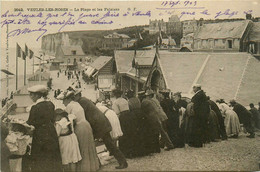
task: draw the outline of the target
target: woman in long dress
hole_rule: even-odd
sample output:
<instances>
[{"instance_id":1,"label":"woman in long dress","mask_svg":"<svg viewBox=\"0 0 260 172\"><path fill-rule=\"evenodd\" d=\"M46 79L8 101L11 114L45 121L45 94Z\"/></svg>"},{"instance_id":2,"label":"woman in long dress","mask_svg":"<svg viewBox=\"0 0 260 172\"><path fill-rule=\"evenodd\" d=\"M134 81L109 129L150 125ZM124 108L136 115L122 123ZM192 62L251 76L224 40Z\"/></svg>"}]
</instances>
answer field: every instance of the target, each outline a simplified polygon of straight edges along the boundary
<instances>
[{"instance_id":1,"label":"woman in long dress","mask_svg":"<svg viewBox=\"0 0 260 172\"><path fill-rule=\"evenodd\" d=\"M57 99L62 99L63 103L66 107L66 112L70 114L74 114L76 116L75 123L76 123L75 128L75 133L78 139L80 151L82 157L81 161L77 163L77 171L96 171L98 170L100 165L97 154L93 135L92 130L92 129L89 123L85 118L84 110L83 109L80 105L80 104L74 101L73 100L74 96L74 92L72 91L67 91L57 97L59 98Z\"/></svg>"},{"instance_id":2,"label":"woman in long dress","mask_svg":"<svg viewBox=\"0 0 260 172\"><path fill-rule=\"evenodd\" d=\"M224 117L224 122L226 130L226 132L229 138L230 137L237 138L239 134L240 130L240 124L238 116L227 104L223 103L218 103L219 109L220 109L222 114Z\"/></svg>"},{"instance_id":3,"label":"woman in long dress","mask_svg":"<svg viewBox=\"0 0 260 172\"><path fill-rule=\"evenodd\" d=\"M38 85L28 88L28 90L30 93L30 98L33 100L34 104L31 108L29 118L27 122L29 125L33 125L35 128L33 134L31 154L32 158L32 162L31 167L32 171L38 171L36 172L42 171L46 172L47 171L62 171L61 157L60 152L58 138L54 125L54 110L55 108L52 102L46 100L47 92L47 88L43 85Z\"/></svg>"}]
</instances>

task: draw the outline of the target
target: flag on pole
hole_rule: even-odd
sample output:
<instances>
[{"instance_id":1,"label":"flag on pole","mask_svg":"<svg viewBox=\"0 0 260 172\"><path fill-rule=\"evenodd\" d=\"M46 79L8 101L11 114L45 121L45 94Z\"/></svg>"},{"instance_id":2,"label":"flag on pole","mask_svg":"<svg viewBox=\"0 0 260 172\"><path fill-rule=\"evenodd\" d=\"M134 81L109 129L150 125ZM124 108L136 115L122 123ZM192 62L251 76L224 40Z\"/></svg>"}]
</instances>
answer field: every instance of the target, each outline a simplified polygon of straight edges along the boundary
<instances>
[{"instance_id":1,"label":"flag on pole","mask_svg":"<svg viewBox=\"0 0 260 172\"><path fill-rule=\"evenodd\" d=\"M28 52L28 48L26 44L25 45L25 54L27 57L29 53Z\"/></svg>"},{"instance_id":2,"label":"flag on pole","mask_svg":"<svg viewBox=\"0 0 260 172\"><path fill-rule=\"evenodd\" d=\"M159 38L159 43L161 46L162 42L162 36L161 31L160 29Z\"/></svg>"},{"instance_id":3,"label":"flag on pole","mask_svg":"<svg viewBox=\"0 0 260 172\"><path fill-rule=\"evenodd\" d=\"M29 49L29 58L32 59L34 55L34 52L33 51Z\"/></svg>"},{"instance_id":4,"label":"flag on pole","mask_svg":"<svg viewBox=\"0 0 260 172\"><path fill-rule=\"evenodd\" d=\"M26 59L26 55L24 51L22 51L22 57L24 61Z\"/></svg>"},{"instance_id":5,"label":"flag on pole","mask_svg":"<svg viewBox=\"0 0 260 172\"><path fill-rule=\"evenodd\" d=\"M34 56L40 60L42 60L40 57L36 56Z\"/></svg>"},{"instance_id":6,"label":"flag on pole","mask_svg":"<svg viewBox=\"0 0 260 172\"><path fill-rule=\"evenodd\" d=\"M17 42L16 51L16 55L17 57L21 57L21 48Z\"/></svg>"}]
</instances>

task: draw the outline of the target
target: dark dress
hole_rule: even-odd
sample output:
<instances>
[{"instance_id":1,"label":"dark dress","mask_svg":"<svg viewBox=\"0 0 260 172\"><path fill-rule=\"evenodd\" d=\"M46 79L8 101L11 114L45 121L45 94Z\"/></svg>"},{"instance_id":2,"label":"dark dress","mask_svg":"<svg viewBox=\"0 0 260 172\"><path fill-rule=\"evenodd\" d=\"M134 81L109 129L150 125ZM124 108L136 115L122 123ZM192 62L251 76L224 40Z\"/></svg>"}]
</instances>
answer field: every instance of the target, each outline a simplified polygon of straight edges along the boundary
<instances>
[{"instance_id":1,"label":"dark dress","mask_svg":"<svg viewBox=\"0 0 260 172\"><path fill-rule=\"evenodd\" d=\"M208 130L208 137L209 141L216 141L216 139L220 139L220 134L219 125L218 118L216 114L212 109L210 112L209 119L208 128L207 132Z\"/></svg>"},{"instance_id":2,"label":"dark dress","mask_svg":"<svg viewBox=\"0 0 260 172\"><path fill-rule=\"evenodd\" d=\"M33 134L31 154L32 163L31 165L32 171L58 171L62 171L62 166L58 138L54 125L54 106L52 102L48 101L42 101L32 106L30 113L29 119L28 119L27 123L35 127Z\"/></svg>"},{"instance_id":3,"label":"dark dress","mask_svg":"<svg viewBox=\"0 0 260 172\"><path fill-rule=\"evenodd\" d=\"M9 130L8 132L8 128L1 120L1 169L0 171L7 172L11 171L10 170L9 163L9 157L11 154L11 153L8 148L5 142L5 138L7 137Z\"/></svg>"},{"instance_id":4,"label":"dark dress","mask_svg":"<svg viewBox=\"0 0 260 172\"><path fill-rule=\"evenodd\" d=\"M134 157L138 156L142 156L146 155L144 144L144 134L145 134L143 126L143 119L141 115L141 105L140 101L137 97L133 97L128 100L129 104L129 109L132 122L135 128L134 127L134 132L132 136L133 142L133 147L132 154ZM147 127L146 131L148 129Z\"/></svg>"},{"instance_id":5,"label":"dark dress","mask_svg":"<svg viewBox=\"0 0 260 172\"><path fill-rule=\"evenodd\" d=\"M193 96L191 102L193 102L194 117L193 122L193 127L191 136L190 145L196 147L202 147L202 144L206 142L208 138L207 137L207 129L209 116L210 112L210 108L208 100L206 95L203 90L200 90Z\"/></svg>"},{"instance_id":6,"label":"dark dress","mask_svg":"<svg viewBox=\"0 0 260 172\"><path fill-rule=\"evenodd\" d=\"M209 100L210 106L211 108L215 113L217 117L219 125L219 132L221 136L222 139L227 139L226 128L225 130L224 120L220 111L220 110L215 102L211 100Z\"/></svg>"},{"instance_id":7,"label":"dark dress","mask_svg":"<svg viewBox=\"0 0 260 172\"><path fill-rule=\"evenodd\" d=\"M148 98L144 98L141 104L141 112L144 118L145 122L144 124L144 128L149 128L149 129L144 131L145 133L145 139L144 137L145 142L144 144L146 149L146 153L159 153L160 151L159 138L161 121L158 119L158 115L156 114L158 110L155 108L157 108L153 102Z\"/></svg>"},{"instance_id":8,"label":"dark dress","mask_svg":"<svg viewBox=\"0 0 260 172\"><path fill-rule=\"evenodd\" d=\"M181 131L179 125L179 115L177 107L175 102L172 100L168 98L167 99L163 99L160 103L164 111L168 118L167 123L167 127L166 125L167 131L167 132L170 138L172 143L173 143L174 147L182 147L184 146L184 142Z\"/></svg>"},{"instance_id":9,"label":"dark dress","mask_svg":"<svg viewBox=\"0 0 260 172\"><path fill-rule=\"evenodd\" d=\"M252 120L253 124L252 122L254 128L256 128L260 129L260 112L254 107L250 109L250 111L252 114Z\"/></svg>"}]
</instances>

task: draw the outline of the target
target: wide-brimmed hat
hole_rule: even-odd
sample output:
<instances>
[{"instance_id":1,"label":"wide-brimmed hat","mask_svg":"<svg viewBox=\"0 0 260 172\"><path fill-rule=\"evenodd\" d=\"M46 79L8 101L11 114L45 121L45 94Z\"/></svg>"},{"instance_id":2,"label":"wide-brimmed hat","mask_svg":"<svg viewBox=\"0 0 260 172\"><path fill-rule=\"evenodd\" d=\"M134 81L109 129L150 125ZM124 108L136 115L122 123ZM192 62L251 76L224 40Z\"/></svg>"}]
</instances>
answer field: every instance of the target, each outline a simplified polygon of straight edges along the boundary
<instances>
[{"instance_id":1,"label":"wide-brimmed hat","mask_svg":"<svg viewBox=\"0 0 260 172\"><path fill-rule=\"evenodd\" d=\"M230 99L230 104L235 104L236 102L235 98L234 100L233 98L231 101Z\"/></svg>"},{"instance_id":2,"label":"wide-brimmed hat","mask_svg":"<svg viewBox=\"0 0 260 172\"><path fill-rule=\"evenodd\" d=\"M68 91L61 92L57 98L57 99L62 100L66 99L67 98L75 95L75 92L74 91L70 91L66 90Z\"/></svg>"},{"instance_id":3,"label":"wide-brimmed hat","mask_svg":"<svg viewBox=\"0 0 260 172\"><path fill-rule=\"evenodd\" d=\"M47 86L43 85L36 85L31 87L30 86L27 90L30 92L35 93L44 93L48 92Z\"/></svg>"},{"instance_id":4,"label":"wide-brimmed hat","mask_svg":"<svg viewBox=\"0 0 260 172\"><path fill-rule=\"evenodd\" d=\"M154 91L152 90L147 90L145 93L146 96L153 95L154 93Z\"/></svg>"}]
</instances>

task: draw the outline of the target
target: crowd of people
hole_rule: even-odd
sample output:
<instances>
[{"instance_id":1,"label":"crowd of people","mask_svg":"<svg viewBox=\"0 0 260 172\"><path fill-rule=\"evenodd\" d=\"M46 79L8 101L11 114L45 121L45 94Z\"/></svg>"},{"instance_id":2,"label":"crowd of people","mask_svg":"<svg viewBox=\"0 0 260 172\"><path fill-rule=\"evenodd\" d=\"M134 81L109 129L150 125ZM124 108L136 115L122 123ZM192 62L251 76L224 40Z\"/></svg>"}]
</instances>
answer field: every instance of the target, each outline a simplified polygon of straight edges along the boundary
<instances>
[{"instance_id":1,"label":"crowd of people","mask_svg":"<svg viewBox=\"0 0 260 172\"><path fill-rule=\"evenodd\" d=\"M81 73L80 71L76 71L76 69L74 72L69 70L65 70L64 72L65 76L67 76L68 81L69 80L74 78L75 76L78 81L79 79L79 77ZM59 78L59 74L62 72L60 70L57 74L58 79Z\"/></svg>"},{"instance_id":2,"label":"crowd of people","mask_svg":"<svg viewBox=\"0 0 260 172\"><path fill-rule=\"evenodd\" d=\"M225 140L229 138L237 138L241 130L241 126L243 126L244 130L250 134L246 137L255 138L255 130L260 129L259 125L260 119L260 111L255 108L253 104L250 104L251 109L247 110L245 107L234 100L231 100L229 105L222 99L218 100L215 102L210 99L201 88L200 84L193 87L194 95L190 101L182 99L180 91L172 95L171 90L162 90L159 94L151 90L147 90L146 92L141 92L138 97L134 97L134 93L130 90L125 95L119 90L115 90L113 93L116 98L112 105L112 109L118 115L120 122L123 134L119 139L119 148L124 154L128 158L147 155L151 153L159 153L161 149L159 148L163 148L167 151L176 148L182 148L187 144L192 147L202 147L207 143Z\"/></svg>"},{"instance_id":3,"label":"crowd of people","mask_svg":"<svg viewBox=\"0 0 260 172\"><path fill-rule=\"evenodd\" d=\"M151 89L141 92L136 97L134 91L130 90L123 94L122 90L116 89L112 91L112 95L116 98L111 105L107 106L100 101L95 104L90 100L85 97L82 97L81 90L70 87L57 95L56 98L62 101L66 108L62 109L56 108L52 102L47 98L48 90L46 86L38 85L28 88L30 93L30 97L34 103L31 108L29 118L27 123L34 127L32 138L31 154L29 160L26 161L25 167L31 171L97 171L101 165L96 150L95 139L101 139L109 152L118 161L119 165L116 169L128 168L128 164L125 158L132 158L144 156L154 153L160 153L162 149L169 151L175 148L183 148L187 144L192 147L201 147L205 144L230 138L238 138L241 129L240 123L249 134L248 138L254 138L256 128L260 129L260 111L255 108L253 104L250 104L250 111L234 100L230 100L230 106L222 99L215 102L210 99L201 88L198 84L193 87L194 95L190 101L183 99L180 92L172 94L170 90L164 90L159 92L155 92Z\"/></svg>"}]
</instances>

